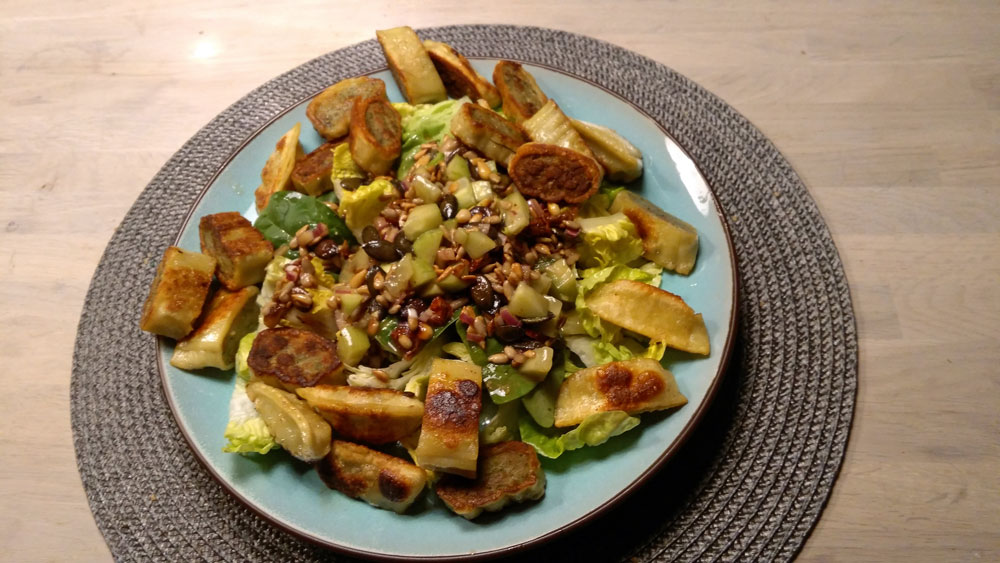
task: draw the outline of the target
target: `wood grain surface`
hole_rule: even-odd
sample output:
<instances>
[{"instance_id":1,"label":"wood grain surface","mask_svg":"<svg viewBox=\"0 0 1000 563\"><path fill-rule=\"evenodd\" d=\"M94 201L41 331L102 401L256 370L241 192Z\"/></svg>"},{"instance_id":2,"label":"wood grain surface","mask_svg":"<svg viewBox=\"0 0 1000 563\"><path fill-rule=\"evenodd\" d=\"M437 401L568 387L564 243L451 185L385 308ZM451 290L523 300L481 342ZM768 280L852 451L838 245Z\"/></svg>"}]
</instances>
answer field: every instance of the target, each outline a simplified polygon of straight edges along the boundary
<instances>
[{"instance_id":1,"label":"wood grain surface","mask_svg":"<svg viewBox=\"0 0 1000 563\"><path fill-rule=\"evenodd\" d=\"M406 24L417 27L458 23L521 23L558 28L607 40L671 66L719 95L756 124L792 162L817 201L844 259L858 318L861 349L860 391L847 457L828 506L799 557L801 561L1000 561L1000 122L1000 4L993 2L655 2L639 0L583 3L559 0L453 4L441 0L287 3L268 6L238 2L9 0L0 5L0 367L0 561L107 561L111 557L91 516L76 467L70 427L68 390L75 331L88 283L111 234L135 198L172 153L212 117L265 80L323 53L372 37L374 29Z\"/></svg>"}]
</instances>

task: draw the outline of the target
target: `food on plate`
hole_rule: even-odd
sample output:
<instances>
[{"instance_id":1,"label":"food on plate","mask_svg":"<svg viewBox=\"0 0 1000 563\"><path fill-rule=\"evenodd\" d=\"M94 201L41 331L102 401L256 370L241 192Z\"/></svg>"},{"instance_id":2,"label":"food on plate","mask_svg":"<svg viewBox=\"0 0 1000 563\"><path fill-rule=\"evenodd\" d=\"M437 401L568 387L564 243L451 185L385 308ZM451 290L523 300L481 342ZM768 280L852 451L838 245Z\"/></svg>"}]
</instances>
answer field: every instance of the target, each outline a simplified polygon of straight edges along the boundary
<instances>
[{"instance_id":1,"label":"food on plate","mask_svg":"<svg viewBox=\"0 0 1000 563\"><path fill-rule=\"evenodd\" d=\"M699 249L698 235L696 229L689 224L659 208L641 196L632 192L622 191L615 198L609 210L612 213L624 213L635 226L644 248L644 257L669 270L686 275L690 273L694 267Z\"/></svg>"},{"instance_id":2,"label":"food on plate","mask_svg":"<svg viewBox=\"0 0 1000 563\"><path fill-rule=\"evenodd\" d=\"M260 283L264 276L264 268L273 257L274 247L249 221L237 212L225 212L202 216L199 225L199 238L202 252L216 259L217 264L216 275L221 284L232 291Z\"/></svg>"},{"instance_id":3,"label":"food on plate","mask_svg":"<svg viewBox=\"0 0 1000 563\"><path fill-rule=\"evenodd\" d=\"M424 412L418 444L414 454L418 465L425 469L475 478L478 452L478 433L481 404L481 389L482 375L480 367L465 362L435 358L432 363L426 391Z\"/></svg>"},{"instance_id":4,"label":"food on plate","mask_svg":"<svg viewBox=\"0 0 1000 563\"><path fill-rule=\"evenodd\" d=\"M328 456L317 464L318 473L326 484L350 497L363 500L377 507L403 513L418 497L427 484L427 475L424 470L404 460L355 443L339 440L333 440L331 450Z\"/></svg>"},{"instance_id":5,"label":"food on plate","mask_svg":"<svg viewBox=\"0 0 1000 563\"><path fill-rule=\"evenodd\" d=\"M376 34L407 102L388 100L384 82L371 78L346 79L326 89L309 103L305 114L324 142L316 148L316 134L301 135L312 151L303 157L299 124L282 136L264 167L253 210L205 215L198 223L202 254L171 247L164 256L144 311L142 328L178 340L170 363L183 369L235 369L224 451L255 457L282 450L314 466L328 486L378 507L402 513L429 487L454 512L468 519L511 503L540 499L545 493L544 465L575 450L601 444L642 424L638 414L685 405L681 387L661 364L667 346L707 356L710 347L704 321L681 297L658 288L663 277L690 273L697 257L697 231L615 182L634 180L642 174L642 153L612 129L573 121L520 64L501 60L493 70L494 88L451 46L430 40L423 42L405 26ZM204 306L214 274L222 286Z\"/></svg>"},{"instance_id":6,"label":"food on plate","mask_svg":"<svg viewBox=\"0 0 1000 563\"><path fill-rule=\"evenodd\" d=\"M394 161L399 157L401 150L401 119L398 112L383 98L365 98L356 101L352 110L350 127L349 146L352 158L360 168L374 175L382 175L390 170Z\"/></svg>"},{"instance_id":7,"label":"food on plate","mask_svg":"<svg viewBox=\"0 0 1000 563\"><path fill-rule=\"evenodd\" d=\"M376 37L381 46L387 62L398 85L409 103L415 104L439 102L447 98L446 89L422 42L414 31L408 25L385 30L376 30Z\"/></svg>"},{"instance_id":8,"label":"food on plate","mask_svg":"<svg viewBox=\"0 0 1000 563\"><path fill-rule=\"evenodd\" d=\"M215 292L206 309L205 315L198 327L183 339L177 342L170 361L171 365L181 369L192 370L212 367L225 370L233 368L238 345L243 336L255 330L257 326L259 308L255 300L260 290L255 286L249 286L233 291L221 288Z\"/></svg>"},{"instance_id":9,"label":"food on plate","mask_svg":"<svg viewBox=\"0 0 1000 563\"><path fill-rule=\"evenodd\" d=\"M207 298L216 266L216 260L210 256L172 246L166 249L160 262L144 306L140 324L142 330L175 339L181 339L194 330L194 323L201 313Z\"/></svg>"},{"instance_id":10,"label":"food on plate","mask_svg":"<svg viewBox=\"0 0 1000 563\"><path fill-rule=\"evenodd\" d=\"M501 99L496 87L475 71L467 59L447 44L431 40L424 40L423 44L447 90L448 95L454 98L468 97L473 100L484 99L490 107L498 107L501 103Z\"/></svg>"},{"instance_id":11,"label":"food on plate","mask_svg":"<svg viewBox=\"0 0 1000 563\"><path fill-rule=\"evenodd\" d=\"M272 195L280 191L286 190L291 187L291 175L296 161L302 157L305 153L299 142L301 124L297 123L278 140L272 153L265 164L261 172L261 183L255 191L255 200L257 212L266 208Z\"/></svg>"},{"instance_id":12,"label":"food on plate","mask_svg":"<svg viewBox=\"0 0 1000 563\"><path fill-rule=\"evenodd\" d=\"M634 181L641 176L643 169L642 153L626 139L610 128L574 119L570 119L571 124L581 137L595 158L605 170L605 177L612 181L625 183Z\"/></svg>"},{"instance_id":13,"label":"food on plate","mask_svg":"<svg viewBox=\"0 0 1000 563\"><path fill-rule=\"evenodd\" d=\"M262 330L254 339L247 359L247 363L254 377L271 385L293 391L301 387L310 387L323 383L334 384L343 382L342 374L343 366L337 354L336 347L332 341L311 331L284 326Z\"/></svg>"},{"instance_id":14,"label":"food on plate","mask_svg":"<svg viewBox=\"0 0 1000 563\"><path fill-rule=\"evenodd\" d=\"M376 445L386 444L397 441L411 434L420 427L424 412L424 403L404 392L391 389L362 387L317 385L313 387L304 387L297 389L296 393L329 422L336 433L344 439Z\"/></svg>"},{"instance_id":15,"label":"food on plate","mask_svg":"<svg viewBox=\"0 0 1000 563\"><path fill-rule=\"evenodd\" d=\"M534 448L524 442L508 441L484 447L479 457L477 475L475 480L448 474L435 484L435 492L451 510L468 519L474 519L484 511L499 511L508 504L540 499L544 496L546 479Z\"/></svg>"},{"instance_id":16,"label":"food on plate","mask_svg":"<svg viewBox=\"0 0 1000 563\"><path fill-rule=\"evenodd\" d=\"M493 71L493 80L501 97L504 112L514 123L520 123L532 116L549 100L537 84L533 76L519 63L507 60L498 62Z\"/></svg>"},{"instance_id":17,"label":"food on plate","mask_svg":"<svg viewBox=\"0 0 1000 563\"><path fill-rule=\"evenodd\" d=\"M532 142L519 147L509 163L509 174L520 192L525 195L539 198L547 202L581 203L597 192L601 182L603 171L594 159L573 150L554 145Z\"/></svg>"},{"instance_id":18,"label":"food on plate","mask_svg":"<svg viewBox=\"0 0 1000 563\"><path fill-rule=\"evenodd\" d=\"M291 178L295 190L312 196L318 196L333 189L331 174L333 169L335 142L328 142L320 146L297 161L292 171Z\"/></svg>"},{"instance_id":19,"label":"food on plate","mask_svg":"<svg viewBox=\"0 0 1000 563\"><path fill-rule=\"evenodd\" d=\"M493 111L471 103L464 103L451 121L450 130L456 139L478 151L488 158L507 167L515 152L527 139L519 127Z\"/></svg>"},{"instance_id":20,"label":"food on plate","mask_svg":"<svg viewBox=\"0 0 1000 563\"><path fill-rule=\"evenodd\" d=\"M303 401L292 394L259 381L252 381L246 385L246 392L277 444L298 459L308 462L319 461L329 453L332 441L330 426Z\"/></svg>"},{"instance_id":21,"label":"food on plate","mask_svg":"<svg viewBox=\"0 0 1000 563\"><path fill-rule=\"evenodd\" d=\"M378 98L387 99L385 87L385 83L380 79L363 76L343 80L327 88L311 100L306 109L306 116L320 135L328 141L335 142L347 135L351 116L351 111L356 100L368 98Z\"/></svg>"},{"instance_id":22,"label":"food on plate","mask_svg":"<svg viewBox=\"0 0 1000 563\"><path fill-rule=\"evenodd\" d=\"M694 312L679 296L648 284L624 279L611 282L598 288L586 297L586 306L601 319L676 349L696 354L708 355L710 351L708 335L702 316Z\"/></svg>"},{"instance_id":23,"label":"food on plate","mask_svg":"<svg viewBox=\"0 0 1000 563\"><path fill-rule=\"evenodd\" d=\"M554 100L550 99L530 117L521 123L522 127L533 142L558 146L575 151L581 155L593 158L593 154L581 136L573 126L570 120L562 111Z\"/></svg>"},{"instance_id":24,"label":"food on plate","mask_svg":"<svg viewBox=\"0 0 1000 563\"><path fill-rule=\"evenodd\" d=\"M674 376L655 360L647 358L637 358L579 370L566 377L561 387L555 404L554 427L566 427L578 425L591 415L608 411L622 411L630 415L657 410L669 409L686 404L687 400L679 391Z\"/></svg>"}]
</instances>

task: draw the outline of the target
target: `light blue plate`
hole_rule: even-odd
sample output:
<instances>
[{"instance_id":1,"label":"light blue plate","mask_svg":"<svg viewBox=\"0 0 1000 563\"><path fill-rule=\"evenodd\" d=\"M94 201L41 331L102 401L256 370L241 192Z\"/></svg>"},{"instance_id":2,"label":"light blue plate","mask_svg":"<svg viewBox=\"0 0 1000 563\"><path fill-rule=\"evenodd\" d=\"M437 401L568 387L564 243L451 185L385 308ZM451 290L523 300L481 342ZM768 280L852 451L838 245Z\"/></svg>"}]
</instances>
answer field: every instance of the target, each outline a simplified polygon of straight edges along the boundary
<instances>
[{"instance_id":1,"label":"light blue plate","mask_svg":"<svg viewBox=\"0 0 1000 563\"><path fill-rule=\"evenodd\" d=\"M162 340L159 353L165 391L179 425L197 455L215 477L240 500L277 525L301 537L355 555L386 558L412 557L454 559L514 550L546 540L598 514L635 489L674 452L704 412L722 376L734 331L736 282L731 245L716 202L704 178L690 158L653 120L619 97L595 85L553 69L526 65L541 87L570 116L613 128L643 151L645 168L640 192L657 205L697 227L701 246L696 268L689 277L666 273L661 287L681 296L694 310L703 314L711 340L712 353L706 359L678 353L669 355L671 368L689 404L669 414L643 414L641 426L598 447L568 452L558 460L542 460L549 483L543 500L468 521L450 512L430 493L405 515L377 509L328 489L311 468L282 452L257 459L223 453L223 437L234 374L217 372L193 374L169 366L172 345ZM254 190L260 182L260 170L280 136L298 122L302 123L301 143L308 152L322 143L305 116L306 100L270 122L237 152L202 195L177 241L182 248L198 249L197 219L206 214L235 210L255 219ZM385 81L391 101L403 100L388 70L372 74ZM485 59L472 61L481 75L490 76L496 60Z\"/></svg>"}]
</instances>

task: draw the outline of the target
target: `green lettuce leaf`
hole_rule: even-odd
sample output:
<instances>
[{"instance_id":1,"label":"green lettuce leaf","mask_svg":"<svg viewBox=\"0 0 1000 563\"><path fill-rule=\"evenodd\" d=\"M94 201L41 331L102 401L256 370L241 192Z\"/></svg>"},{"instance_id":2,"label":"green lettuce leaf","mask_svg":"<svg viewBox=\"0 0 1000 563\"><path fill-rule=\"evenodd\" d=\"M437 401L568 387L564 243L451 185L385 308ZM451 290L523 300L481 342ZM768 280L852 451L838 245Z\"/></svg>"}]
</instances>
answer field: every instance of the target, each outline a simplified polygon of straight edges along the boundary
<instances>
[{"instance_id":1,"label":"green lettuce leaf","mask_svg":"<svg viewBox=\"0 0 1000 563\"><path fill-rule=\"evenodd\" d=\"M288 243L301 227L308 225L313 227L321 223L328 227L331 238L337 242L349 241L353 243L355 240L342 219L328 207L316 198L295 191L280 191L272 195L266 208L261 212L254 225L276 248Z\"/></svg>"},{"instance_id":2,"label":"green lettuce leaf","mask_svg":"<svg viewBox=\"0 0 1000 563\"><path fill-rule=\"evenodd\" d=\"M557 458L565 452L588 446L596 446L602 444L612 437L619 435L638 426L640 420L622 411L608 411L590 415L574 429L561 433L554 429L543 428L536 423L531 416L521 416L519 420L519 428L521 440L533 446L540 455L550 458Z\"/></svg>"},{"instance_id":3,"label":"green lettuce leaf","mask_svg":"<svg viewBox=\"0 0 1000 563\"><path fill-rule=\"evenodd\" d=\"M252 347L253 342L259 332L252 332L245 335L239 342L235 358L235 372L239 378L246 382L250 380L252 374L248 364L248 357Z\"/></svg>"},{"instance_id":4,"label":"green lettuce leaf","mask_svg":"<svg viewBox=\"0 0 1000 563\"><path fill-rule=\"evenodd\" d=\"M584 218L579 220L581 226L580 263L585 266L592 267L602 267L618 264L627 264L642 256L643 252L643 244L633 223L622 213L618 213L602 217Z\"/></svg>"},{"instance_id":5,"label":"green lettuce leaf","mask_svg":"<svg viewBox=\"0 0 1000 563\"><path fill-rule=\"evenodd\" d=\"M448 100L433 104L423 104L413 105L406 103L392 103L393 107L399 112L403 129L401 157L397 172L397 177L402 178L410 171L414 162L414 155L419 149L421 145L429 141L440 142L450 130L450 123L457 110L465 103L470 101L468 97L455 100Z\"/></svg>"},{"instance_id":6,"label":"green lettuce leaf","mask_svg":"<svg viewBox=\"0 0 1000 563\"><path fill-rule=\"evenodd\" d=\"M386 206L399 195L394 185L387 178L377 178L372 183L360 186L355 191L339 191L340 201L338 211L344 218L345 225L355 237L360 237L364 227L372 224Z\"/></svg>"},{"instance_id":7,"label":"green lettuce leaf","mask_svg":"<svg viewBox=\"0 0 1000 563\"><path fill-rule=\"evenodd\" d=\"M229 453L239 453L244 454L251 453L266 454L273 449L279 448L263 420L258 414L252 402L246 394L246 382L241 378L237 378L235 384L229 407L229 420L223 436L229 441L222 451Z\"/></svg>"},{"instance_id":8,"label":"green lettuce leaf","mask_svg":"<svg viewBox=\"0 0 1000 563\"><path fill-rule=\"evenodd\" d=\"M362 179L366 178L366 173L356 164L351 155L348 143L345 142L338 145L334 148L331 175L331 179L335 180L342 179L349 179L353 178Z\"/></svg>"}]
</instances>

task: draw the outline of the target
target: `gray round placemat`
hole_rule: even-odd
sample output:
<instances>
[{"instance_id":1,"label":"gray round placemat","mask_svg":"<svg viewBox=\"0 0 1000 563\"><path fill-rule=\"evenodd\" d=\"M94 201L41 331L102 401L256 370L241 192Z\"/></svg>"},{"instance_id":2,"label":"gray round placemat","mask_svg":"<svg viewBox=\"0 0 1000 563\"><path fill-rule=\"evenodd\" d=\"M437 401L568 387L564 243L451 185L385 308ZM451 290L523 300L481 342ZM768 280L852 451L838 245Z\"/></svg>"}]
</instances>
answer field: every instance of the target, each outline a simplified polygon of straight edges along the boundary
<instances>
[{"instance_id":1,"label":"gray round placemat","mask_svg":"<svg viewBox=\"0 0 1000 563\"><path fill-rule=\"evenodd\" d=\"M675 458L638 492L602 516L536 549L520 554L518 559L584 561L791 560L820 516L843 459L851 423L857 383L857 339L848 286L834 243L807 189L780 153L753 125L717 97L657 62L601 41L561 31L515 26L457 26L420 30L422 36L449 42L466 55L511 58L553 66L595 82L631 101L661 123L698 163L726 216L739 268L739 333L728 373L708 414ZM176 426L161 390L153 339L136 328L158 257L175 238L192 203L231 153L274 115L333 82L386 66L377 42L369 41L319 57L261 86L220 114L177 152L147 186L116 231L95 273L79 324L71 385L72 426L79 470L95 519L116 560L211 561L346 560L341 556L303 542L270 525L230 496L200 465Z\"/></svg>"}]
</instances>

